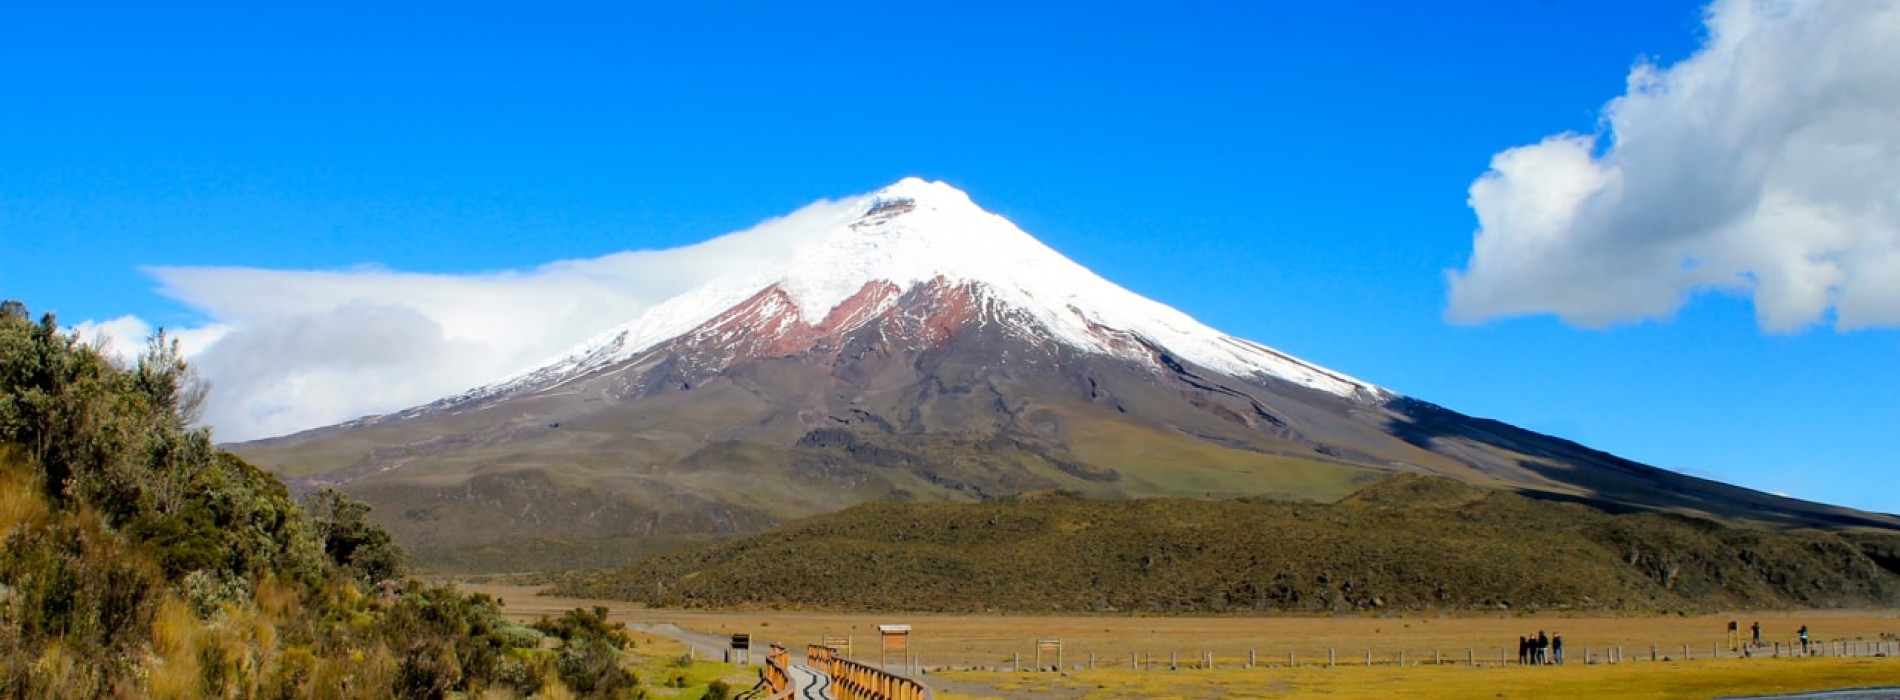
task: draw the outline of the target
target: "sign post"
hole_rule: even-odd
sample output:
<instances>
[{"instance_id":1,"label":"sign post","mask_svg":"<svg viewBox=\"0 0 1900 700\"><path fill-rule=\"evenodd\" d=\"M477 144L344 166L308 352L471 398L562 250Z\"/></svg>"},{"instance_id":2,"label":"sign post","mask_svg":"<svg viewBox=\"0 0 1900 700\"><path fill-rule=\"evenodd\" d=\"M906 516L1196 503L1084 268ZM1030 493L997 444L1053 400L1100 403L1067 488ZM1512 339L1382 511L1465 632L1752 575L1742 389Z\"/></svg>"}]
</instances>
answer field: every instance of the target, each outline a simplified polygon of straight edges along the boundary
<instances>
[{"instance_id":1,"label":"sign post","mask_svg":"<svg viewBox=\"0 0 1900 700\"><path fill-rule=\"evenodd\" d=\"M908 653L909 647L908 638L911 631L911 626L907 624L878 625L881 640L880 649L880 667L887 667L888 654L892 652L898 652L901 659L908 661L909 657Z\"/></svg>"},{"instance_id":2,"label":"sign post","mask_svg":"<svg viewBox=\"0 0 1900 700\"><path fill-rule=\"evenodd\" d=\"M746 633L735 633L730 636L730 650L737 653L731 655L734 662L742 665L749 664L750 635Z\"/></svg>"},{"instance_id":3,"label":"sign post","mask_svg":"<svg viewBox=\"0 0 1900 700\"><path fill-rule=\"evenodd\" d=\"M1045 653L1049 653L1054 657L1057 670L1061 668L1062 662L1061 639L1037 639L1036 644L1036 671L1044 670L1042 663Z\"/></svg>"}]
</instances>

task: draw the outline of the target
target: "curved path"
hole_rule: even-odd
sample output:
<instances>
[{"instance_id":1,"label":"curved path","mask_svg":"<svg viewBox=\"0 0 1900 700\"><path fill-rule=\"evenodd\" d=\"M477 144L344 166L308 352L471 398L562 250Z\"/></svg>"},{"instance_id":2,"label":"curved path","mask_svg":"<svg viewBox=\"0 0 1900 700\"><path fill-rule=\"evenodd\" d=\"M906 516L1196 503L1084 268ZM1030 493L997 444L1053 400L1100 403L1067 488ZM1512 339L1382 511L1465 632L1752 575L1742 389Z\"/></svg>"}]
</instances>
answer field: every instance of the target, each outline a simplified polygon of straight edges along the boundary
<instances>
[{"instance_id":1,"label":"curved path","mask_svg":"<svg viewBox=\"0 0 1900 700\"><path fill-rule=\"evenodd\" d=\"M828 676L804 665L794 664L789 669L792 677L794 686L798 689L796 695L797 700L835 700L830 692L832 680Z\"/></svg>"}]
</instances>

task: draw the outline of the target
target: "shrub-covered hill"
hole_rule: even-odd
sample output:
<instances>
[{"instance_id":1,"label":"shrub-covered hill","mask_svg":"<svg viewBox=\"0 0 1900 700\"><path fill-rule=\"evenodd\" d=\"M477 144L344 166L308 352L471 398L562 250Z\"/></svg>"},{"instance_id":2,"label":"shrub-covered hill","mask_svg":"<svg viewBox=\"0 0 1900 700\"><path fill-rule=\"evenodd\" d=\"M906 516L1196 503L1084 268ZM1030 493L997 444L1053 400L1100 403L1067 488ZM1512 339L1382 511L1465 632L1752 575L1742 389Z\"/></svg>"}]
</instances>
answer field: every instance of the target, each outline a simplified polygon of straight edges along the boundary
<instances>
[{"instance_id":1,"label":"shrub-covered hill","mask_svg":"<svg viewBox=\"0 0 1900 700\"><path fill-rule=\"evenodd\" d=\"M626 640L595 613L579 612L535 630L507 622L493 600L400 581L400 554L386 533L366 520L366 507L334 492L321 492L302 505L272 476L213 447L209 434L188 424L198 393L175 347L160 336L134 366L123 366L60 330L50 315L34 323L20 303L0 303L0 698L438 698L457 693L504 697L564 689L586 696L633 697L639 688L618 660ZM545 635L563 640L552 649L542 649Z\"/></svg>"},{"instance_id":2,"label":"shrub-covered hill","mask_svg":"<svg viewBox=\"0 0 1900 700\"><path fill-rule=\"evenodd\" d=\"M936 611L1126 611L1572 609L1663 611L1750 607L1890 606L1900 602L1900 561L1891 556L1900 537L1890 533L1771 532L1654 513L1614 515L1579 505L1536 500L1508 492L1483 491L1444 479L1403 476L1374 485L1334 505L1164 499L1103 501L1047 496L978 503L871 503L718 544L656 555L614 572L571 575L556 587L561 594L634 600L661 606L735 606Z\"/></svg>"}]
</instances>

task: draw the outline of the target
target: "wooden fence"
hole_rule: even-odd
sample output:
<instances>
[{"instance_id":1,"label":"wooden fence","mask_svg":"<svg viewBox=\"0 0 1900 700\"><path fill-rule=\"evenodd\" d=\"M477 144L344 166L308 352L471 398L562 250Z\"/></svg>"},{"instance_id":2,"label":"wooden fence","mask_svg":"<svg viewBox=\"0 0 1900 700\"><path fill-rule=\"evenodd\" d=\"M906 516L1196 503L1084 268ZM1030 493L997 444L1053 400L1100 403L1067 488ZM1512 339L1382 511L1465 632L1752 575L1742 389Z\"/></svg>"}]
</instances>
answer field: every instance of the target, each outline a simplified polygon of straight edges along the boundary
<instances>
[{"instance_id":1,"label":"wooden fence","mask_svg":"<svg viewBox=\"0 0 1900 700\"><path fill-rule=\"evenodd\" d=\"M834 649L820 645L810 645L807 649L807 657L810 666L828 675L832 680L832 694L838 700L935 700L930 689L915 680L887 672L881 669L845 658Z\"/></svg>"},{"instance_id":2,"label":"wooden fence","mask_svg":"<svg viewBox=\"0 0 1900 700\"><path fill-rule=\"evenodd\" d=\"M793 697L795 690L790 672L790 653L788 648L778 644L772 644L767 655L765 667L762 672L764 683L764 700L779 700Z\"/></svg>"},{"instance_id":3,"label":"wooden fence","mask_svg":"<svg viewBox=\"0 0 1900 700\"><path fill-rule=\"evenodd\" d=\"M1072 669L1119 668L1141 670L1163 670L1229 668L1279 668L1309 666L1405 666L1458 665L1488 667L1521 665L1514 648L1419 649L1358 647L1350 648L1322 648L1304 650L1277 650L1263 654L1256 650L1218 653L1208 650L1152 652L1134 651L1099 656L1090 650L1070 654ZM1900 640L1813 640L1805 649L1797 642L1765 642L1759 645L1745 644L1733 647L1718 642L1707 645L1644 645L1638 648L1627 645L1568 645L1561 658L1564 664L1610 664L1659 661L1699 661L1713 659L1760 659L1808 656L1900 658ZM1025 653L1018 653L987 670L1008 671L1051 670L1056 667L1024 666Z\"/></svg>"}]
</instances>

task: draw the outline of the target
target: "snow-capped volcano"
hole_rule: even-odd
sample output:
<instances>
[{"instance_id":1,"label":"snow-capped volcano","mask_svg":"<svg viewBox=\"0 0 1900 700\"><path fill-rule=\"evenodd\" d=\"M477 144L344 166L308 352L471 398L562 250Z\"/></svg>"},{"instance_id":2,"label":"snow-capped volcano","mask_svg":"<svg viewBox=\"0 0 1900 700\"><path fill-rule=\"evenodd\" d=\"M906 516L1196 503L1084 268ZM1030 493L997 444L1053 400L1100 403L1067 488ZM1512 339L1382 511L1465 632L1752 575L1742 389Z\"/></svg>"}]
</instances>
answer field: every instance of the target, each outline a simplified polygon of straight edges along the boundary
<instances>
[{"instance_id":1,"label":"snow-capped volcano","mask_svg":"<svg viewBox=\"0 0 1900 700\"><path fill-rule=\"evenodd\" d=\"M472 397L559 382L627 359L667 341L690 334L764 294L747 316L753 327L726 330L757 345L761 335L795 333L836 338L886 313L904 293L928 285L966 290L977 304L975 321L1001 324L1032 343L1061 343L1074 350L1160 366L1158 352L1235 376L1275 379L1341 396L1377 400L1389 395L1372 385L1213 329L1179 311L1126 290L1061 255L1004 218L979 208L965 193L945 183L908 178L876 192L844 200L813 221L771 233L804 240L779 268L722 277L664 303L558 358L466 395Z\"/></svg>"},{"instance_id":2,"label":"snow-capped volcano","mask_svg":"<svg viewBox=\"0 0 1900 700\"><path fill-rule=\"evenodd\" d=\"M233 447L286 477L293 487L339 486L372 503L403 544L424 552L606 538L657 542L746 531L871 500L971 500L1053 489L1089 497L1279 498L1329 501L1399 472L1419 472L1572 500L1792 525L1900 526L1898 519L1786 499L1660 470L1561 440L1413 400L1221 332L1092 274L948 185L908 179L871 194L818 204L719 241L784 253L779 263L733 271L656 306L572 351L503 381L399 413Z\"/></svg>"}]
</instances>

